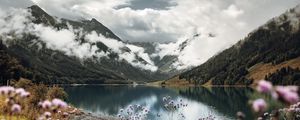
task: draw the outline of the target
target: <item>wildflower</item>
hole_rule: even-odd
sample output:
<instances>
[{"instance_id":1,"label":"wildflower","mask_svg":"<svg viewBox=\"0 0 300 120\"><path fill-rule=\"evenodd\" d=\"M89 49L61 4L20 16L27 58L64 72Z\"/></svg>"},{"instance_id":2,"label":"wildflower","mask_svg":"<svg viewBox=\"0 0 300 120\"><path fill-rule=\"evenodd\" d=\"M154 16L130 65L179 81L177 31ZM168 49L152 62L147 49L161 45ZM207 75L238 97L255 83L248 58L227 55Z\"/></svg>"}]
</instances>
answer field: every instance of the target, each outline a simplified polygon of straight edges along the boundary
<instances>
[{"instance_id":1,"label":"wildflower","mask_svg":"<svg viewBox=\"0 0 300 120\"><path fill-rule=\"evenodd\" d=\"M258 89L256 90L262 93L269 93L272 89L272 83L268 81L262 80L258 82L258 85L256 89Z\"/></svg>"},{"instance_id":2,"label":"wildflower","mask_svg":"<svg viewBox=\"0 0 300 120\"><path fill-rule=\"evenodd\" d=\"M163 97L163 101L166 102L167 101L167 97Z\"/></svg>"},{"instance_id":3,"label":"wildflower","mask_svg":"<svg viewBox=\"0 0 300 120\"><path fill-rule=\"evenodd\" d=\"M298 88L293 86L289 86L285 87L281 86L277 86L279 87L276 87L276 92L278 93L279 97L283 99L286 102L290 104L293 104L299 101L299 97L297 92Z\"/></svg>"},{"instance_id":4,"label":"wildflower","mask_svg":"<svg viewBox=\"0 0 300 120\"><path fill-rule=\"evenodd\" d=\"M61 100L56 98L57 99L53 99L52 102L53 105L60 108L66 108L67 107L67 103L65 103L65 102Z\"/></svg>"},{"instance_id":5,"label":"wildflower","mask_svg":"<svg viewBox=\"0 0 300 120\"><path fill-rule=\"evenodd\" d=\"M21 98L25 98L30 96L30 93L25 91L24 93L23 91L20 95Z\"/></svg>"},{"instance_id":6,"label":"wildflower","mask_svg":"<svg viewBox=\"0 0 300 120\"><path fill-rule=\"evenodd\" d=\"M0 87L0 95L9 95L16 89L14 87L8 86L2 86L4 87Z\"/></svg>"},{"instance_id":7,"label":"wildflower","mask_svg":"<svg viewBox=\"0 0 300 120\"><path fill-rule=\"evenodd\" d=\"M266 102L262 99L258 99L254 101L253 100L252 107L255 112L261 112L265 110L266 110L267 106Z\"/></svg>"},{"instance_id":8,"label":"wildflower","mask_svg":"<svg viewBox=\"0 0 300 120\"><path fill-rule=\"evenodd\" d=\"M277 93L275 92L277 91L273 91L272 90L271 95L273 98L274 99L278 99L279 97Z\"/></svg>"},{"instance_id":9,"label":"wildflower","mask_svg":"<svg viewBox=\"0 0 300 120\"><path fill-rule=\"evenodd\" d=\"M51 117L51 113L49 112L45 112L44 115L46 118L50 118Z\"/></svg>"},{"instance_id":10,"label":"wildflower","mask_svg":"<svg viewBox=\"0 0 300 120\"><path fill-rule=\"evenodd\" d=\"M15 105L12 105L11 110L11 112L16 113L22 112L21 111L21 106L17 104L13 104Z\"/></svg>"},{"instance_id":11,"label":"wildflower","mask_svg":"<svg viewBox=\"0 0 300 120\"><path fill-rule=\"evenodd\" d=\"M285 101L291 104L295 103L299 101L299 97L297 93L292 92L287 94L284 96Z\"/></svg>"},{"instance_id":12,"label":"wildflower","mask_svg":"<svg viewBox=\"0 0 300 120\"><path fill-rule=\"evenodd\" d=\"M42 108L47 109L51 108L52 104L49 100L45 100L45 101L41 103Z\"/></svg>"},{"instance_id":13,"label":"wildflower","mask_svg":"<svg viewBox=\"0 0 300 120\"><path fill-rule=\"evenodd\" d=\"M22 94L20 93L27 92L22 88L19 88L15 89L15 91L16 94Z\"/></svg>"}]
</instances>

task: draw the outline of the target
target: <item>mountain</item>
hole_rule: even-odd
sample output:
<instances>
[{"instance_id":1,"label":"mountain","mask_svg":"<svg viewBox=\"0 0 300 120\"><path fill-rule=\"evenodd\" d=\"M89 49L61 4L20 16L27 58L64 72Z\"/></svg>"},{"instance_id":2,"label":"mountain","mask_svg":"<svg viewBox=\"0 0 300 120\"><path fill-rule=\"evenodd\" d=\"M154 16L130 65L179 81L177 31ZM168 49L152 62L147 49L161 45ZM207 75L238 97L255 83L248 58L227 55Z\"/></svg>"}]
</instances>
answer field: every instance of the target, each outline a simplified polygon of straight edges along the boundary
<instances>
[{"instance_id":1,"label":"mountain","mask_svg":"<svg viewBox=\"0 0 300 120\"><path fill-rule=\"evenodd\" d=\"M0 79L4 84L7 79L22 77L25 77L36 82L53 83L94 83L92 84L101 83L127 83L133 81L144 81L164 79L170 76L169 75L158 71L151 71L140 68L139 66L148 66L151 64L137 53L133 52L122 40L106 27L95 19L80 21L76 21L56 18L48 14L36 4L28 8L33 16L32 23L46 27L50 27L54 29L54 31L65 30L65 31L70 29L74 30L81 30L77 32L75 37L77 42L81 45L85 45L96 46L96 53L100 53L107 54L107 57L98 57L95 55L89 58L81 59L76 56L67 55L68 52L49 48L49 45L44 41L39 40L40 37L33 33L23 33L21 38L14 38L13 42L6 43L1 40L0 45L0 51L1 55L0 64L0 68L5 74L0 74ZM119 50L114 50L113 46L109 46L102 41L98 41L93 43L86 39L86 35L93 32L103 36L112 42L123 45ZM128 55L132 55L134 60L130 61L122 59L120 54ZM73 48L71 52L72 53L78 49ZM60 42L56 40L55 42ZM7 71L10 70L14 72Z\"/></svg>"},{"instance_id":2,"label":"mountain","mask_svg":"<svg viewBox=\"0 0 300 120\"><path fill-rule=\"evenodd\" d=\"M174 61L175 63L178 59L178 56L176 55L166 55L161 58L158 56L152 56L151 58L155 65L158 67L158 70L160 73L167 74L169 78L170 77L181 72L181 70L177 70L177 69L173 67ZM155 43L141 42L135 42L131 44L133 44L137 46L141 47L145 49L145 53L148 53L150 55L157 54L159 51L156 50L159 43Z\"/></svg>"},{"instance_id":3,"label":"mountain","mask_svg":"<svg viewBox=\"0 0 300 120\"><path fill-rule=\"evenodd\" d=\"M28 7L31 9L31 13L35 20L33 20L34 23L39 24L43 24L51 26L58 27L67 28L67 24L69 24L73 26L75 28L81 28L86 32L90 32L94 31L105 36L106 37L114 39L121 41L121 39L117 36L110 30L105 26L93 18L90 20L78 21L74 21L66 19L60 19L62 20L61 23L56 23L58 22L55 17L51 16L43 10L38 6L36 5L32 5L34 6Z\"/></svg>"},{"instance_id":4,"label":"mountain","mask_svg":"<svg viewBox=\"0 0 300 120\"><path fill-rule=\"evenodd\" d=\"M241 40L233 46L214 56L199 66L178 75L168 81L185 81L191 84L210 85L249 85L256 81L256 80L265 79L269 80L276 84L300 84L300 29L300 5L269 21L264 25L253 31L248 36Z\"/></svg>"}]
</instances>

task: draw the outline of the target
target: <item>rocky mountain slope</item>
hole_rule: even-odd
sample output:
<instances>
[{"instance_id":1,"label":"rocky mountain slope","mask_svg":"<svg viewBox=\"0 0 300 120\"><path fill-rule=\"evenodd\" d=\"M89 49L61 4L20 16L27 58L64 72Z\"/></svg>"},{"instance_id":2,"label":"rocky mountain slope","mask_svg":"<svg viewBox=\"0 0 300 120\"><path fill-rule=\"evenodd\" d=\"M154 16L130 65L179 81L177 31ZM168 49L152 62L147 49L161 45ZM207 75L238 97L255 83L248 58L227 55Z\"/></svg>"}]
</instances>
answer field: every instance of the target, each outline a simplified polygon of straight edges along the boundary
<instances>
[{"instance_id":1,"label":"rocky mountain slope","mask_svg":"<svg viewBox=\"0 0 300 120\"><path fill-rule=\"evenodd\" d=\"M266 79L278 84L299 84L300 78L300 74L299 70L300 66L300 28L300 5L269 21L264 25L253 31L246 37L233 46L225 50L219 54L211 58L203 64L179 75L172 79L176 79L185 80L192 84L221 85L248 85L260 79Z\"/></svg>"}]
</instances>

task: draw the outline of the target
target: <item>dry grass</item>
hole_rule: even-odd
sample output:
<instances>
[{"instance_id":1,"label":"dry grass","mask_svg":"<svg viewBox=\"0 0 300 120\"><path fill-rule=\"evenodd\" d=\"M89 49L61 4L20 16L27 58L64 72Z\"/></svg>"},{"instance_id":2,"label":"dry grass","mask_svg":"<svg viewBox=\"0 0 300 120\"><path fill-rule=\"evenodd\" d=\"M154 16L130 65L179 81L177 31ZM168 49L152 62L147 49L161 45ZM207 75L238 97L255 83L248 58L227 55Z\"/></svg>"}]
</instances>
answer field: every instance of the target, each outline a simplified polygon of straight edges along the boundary
<instances>
[{"instance_id":1,"label":"dry grass","mask_svg":"<svg viewBox=\"0 0 300 120\"><path fill-rule=\"evenodd\" d=\"M277 65L273 65L270 63L265 64L261 63L255 65L249 69L249 73L246 77L250 79L253 79L257 81L258 80L264 79L266 75L270 74L268 73L272 73L277 72L275 71L284 67L288 67L289 66L294 69L296 68L300 68L300 57L297 58L293 59L292 59L281 63Z\"/></svg>"},{"instance_id":2,"label":"dry grass","mask_svg":"<svg viewBox=\"0 0 300 120\"><path fill-rule=\"evenodd\" d=\"M204 84L202 85L205 86L212 86L212 80L210 80Z\"/></svg>"},{"instance_id":3,"label":"dry grass","mask_svg":"<svg viewBox=\"0 0 300 120\"><path fill-rule=\"evenodd\" d=\"M193 83L189 83L187 80L183 79L179 79L179 76L177 76L170 79L161 81L159 81L153 82L146 85L157 86L170 86L174 87L179 86L194 86L194 85Z\"/></svg>"}]
</instances>

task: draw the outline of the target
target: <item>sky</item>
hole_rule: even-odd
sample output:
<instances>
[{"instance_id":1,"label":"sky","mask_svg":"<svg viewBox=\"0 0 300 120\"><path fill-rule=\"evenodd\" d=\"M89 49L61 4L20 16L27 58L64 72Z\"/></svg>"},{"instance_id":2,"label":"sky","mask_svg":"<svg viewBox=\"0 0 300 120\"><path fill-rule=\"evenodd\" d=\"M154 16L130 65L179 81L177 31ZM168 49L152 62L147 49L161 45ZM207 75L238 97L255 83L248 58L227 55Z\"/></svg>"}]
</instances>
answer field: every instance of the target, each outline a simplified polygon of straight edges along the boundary
<instances>
[{"instance_id":1,"label":"sky","mask_svg":"<svg viewBox=\"0 0 300 120\"><path fill-rule=\"evenodd\" d=\"M160 56L161 58L166 55L178 55L178 60L174 65L178 68L186 68L199 65L218 53L234 44L245 37L249 33L265 23L272 18L278 16L293 7L300 3L300 0L31 0L0 0L0 8L7 9L11 6L16 7L21 7L25 8L33 4L37 4L39 6L51 15L74 20L82 20L95 18L110 29L124 41L135 42L157 42L157 52L151 55L145 55L144 50L131 45L122 45L140 51L140 55L144 56L151 64L150 56ZM186 40L190 40L186 48L182 50L178 49L180 44ZM193 38L197 33L199 36Z\"/></svg>"},{"instance_id":2,"label":"sky","mask_svg":"<svg viewBox=\"0 0 300 120\"><path fill-rule=\"evenodd\" d=\"M288 9L293 7L300 3L300 0L33 0L33 2L44 8L47 12L55 16L73 19L95 18L108 27L125 41L131 41L138 42L142 41L153 42L173 42L178 40L178 38L191 36L194 34L204 32L220 32L215 28L222 29L222 31L230 30L235 33L233 39L239 39L255 28L261 25L271 18L279 15Z\"/></svg>"}]
</instances>

